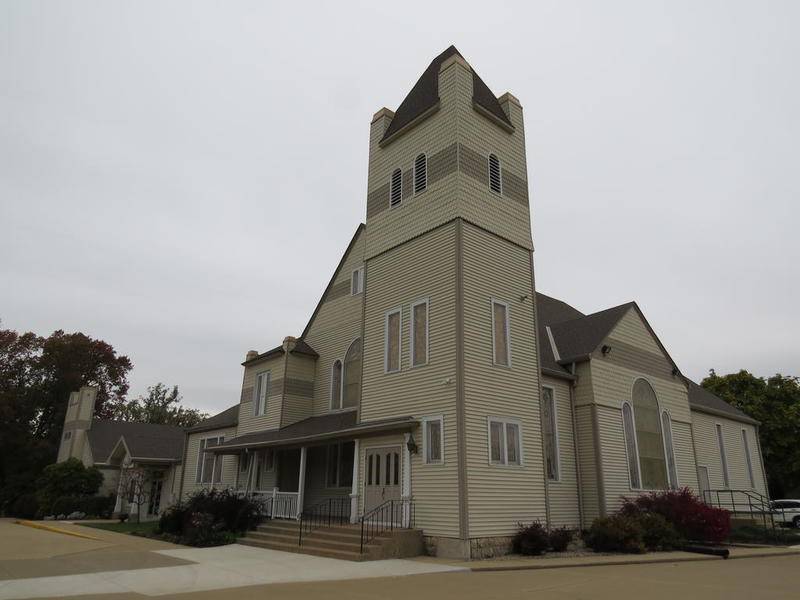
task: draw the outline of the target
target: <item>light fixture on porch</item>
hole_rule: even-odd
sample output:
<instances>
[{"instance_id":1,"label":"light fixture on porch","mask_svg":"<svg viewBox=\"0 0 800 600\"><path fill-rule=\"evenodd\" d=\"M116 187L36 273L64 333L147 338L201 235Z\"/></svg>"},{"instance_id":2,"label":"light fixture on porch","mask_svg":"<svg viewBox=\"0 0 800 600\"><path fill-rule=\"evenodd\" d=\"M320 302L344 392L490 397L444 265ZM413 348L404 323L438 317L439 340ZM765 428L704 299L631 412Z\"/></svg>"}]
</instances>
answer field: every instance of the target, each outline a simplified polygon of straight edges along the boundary
<instances>
[{"instance_id":1,"label":"light fixture on porch","mask_svg":"<svg viewBox=\"0 0 800 600\"><path fill-rule=\"evenodd\" d=\"M408 449L409 453L413 454L417 454L418 450L418 447L413 437L413 434L409 434L409 436L406 444Z\"/></svg>"}]
</instances>

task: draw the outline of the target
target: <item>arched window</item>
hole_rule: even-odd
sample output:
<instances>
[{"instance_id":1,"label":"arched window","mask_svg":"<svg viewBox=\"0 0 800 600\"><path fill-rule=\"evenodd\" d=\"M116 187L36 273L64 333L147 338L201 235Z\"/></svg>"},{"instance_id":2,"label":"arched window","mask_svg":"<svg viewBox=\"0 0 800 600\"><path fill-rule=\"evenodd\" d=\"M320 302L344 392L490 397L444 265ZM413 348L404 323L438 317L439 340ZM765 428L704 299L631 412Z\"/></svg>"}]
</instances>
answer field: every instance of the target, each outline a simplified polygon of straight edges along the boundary
<instances>
[{"instance_id":1,"label":"arched window","mask_svg":"<svg viewBox=\"0 0 800 600\"><path fill-rule=\"evenodd\" d=\"M661 414L661 423L664 441L667 469L669 480L669 487L673 489L677 489L678 485L676 465L673 442L671 419L669 412L665 410Z\"/></svg>"},{"instance_id":2,"label":"arched window","mask_svg":"<svg viewBox=\"0 0 800 600\"><path fill-rule=\"evenodd\" d=\"M392 174L390 182L390 207L394 207L400 204L402 200L402 171L398 167Z\"/></svg>"},{"instance_id":3,"label":"arched window","mask_svg":"<svg viewBox=\"0 0 800 600\"><path fill-rule=\"evenodd\" d=\"M421 154L416 157L414 164L414 193L416 194L425 190L427 186L427 158L425 154Z\"/></svg>"},{"instance_id":4,"label":"arched window","mask_svg":"<svg viewBox=\"0 0 800 600\"><path fill-rule=\"evenodd\" d=\"M337 359L333 364L331 379L331 409L337 409L341 408L342 392L342 376L343 368L342 361Z\"/></svg>"},{"instance_id":5,"label":"arched window","mask_svg":"<svg viewBox=\"0 0 800 600\"><path fill-rule=\"evenodd\" d=\"M490 190L501 195L502 191L502 184L500 160L495 154L490 154L488 158L489 182Z\"/></svg>"},{"instance_id":6,"label":"arched window","mask_svg":"<svg viewBox=\"0 0 800 600\"><path fill-rule=\"evenodd\" d=\"M664 489L668 487L667 462L665 456L665 446L662 431L662 417L659 411L658 402L654 391L648 382L643 379L639 379L634 383L631 403L625 402L622 410L631 485L633 488L654 489Z\"/></svg>"},{"instance_id":7,"label":"arched window","mask_svg":"<svg viewBox=\"0 0 800 600\"><path fill-rule=\"evenodd\" d=\"M348 408L357 407L360 401L361 383L362 359L362 343L360 337L352 343L345 356L344 364L343 379L342 408Z\"/></svg>"}]
</instances>

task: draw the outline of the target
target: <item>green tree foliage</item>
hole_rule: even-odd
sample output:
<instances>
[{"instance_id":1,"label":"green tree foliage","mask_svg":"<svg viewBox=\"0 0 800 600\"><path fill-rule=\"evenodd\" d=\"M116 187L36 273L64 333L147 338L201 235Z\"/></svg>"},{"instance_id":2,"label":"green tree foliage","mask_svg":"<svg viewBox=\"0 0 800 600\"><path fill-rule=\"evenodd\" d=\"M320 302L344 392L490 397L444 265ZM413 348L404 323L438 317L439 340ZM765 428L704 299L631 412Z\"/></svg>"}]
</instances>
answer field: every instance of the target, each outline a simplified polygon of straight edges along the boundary
<instances>
[{"instance_id":1,"label":"green tree foliage","mask_svg":"<svg viewBox=\"0 0 800 600\"><path fill-rule=\"evenodd\" d=\"M132 367L131 361L125 356L118 355L111 345L78 332L69 334L59 330L47 337L40 337L33 333L20 334L12 330L0 329L0 512L12 500L24 493L34 491L36 479L46 465L52 463L56 457L69 394L85 385L98 386L95 414L102 417L108 417L110 406L126 395L128 389L127 374Z\"/></svg>"},{"instance_id":2,"label":"green tree foliage","mask_svg":"<svg viewBox=\"0 0 800 600\"><path fill-rule=\"evenodd\" d=\"M95 467L85 467L79 459L72 457L63 462L47 465L36 482L38 499L46 512L59 497L82 497L95 495L103 481L103 474Z\"/></svg>"},{"instance_id":3,"label":"green tree foliage","mask_svg":"<svg viewBox=\"0 0 800 600\"><path fill-rule=\"evenodd\" d=\"M158 383L154 386L148 387L146 395L130 400L120 399L110 407L111 417L117 420L163 424L190 428L209 416L197 410L181 406L182 398L176 385L170 389L162 383Z\"/></svg>"},{"instance_id":4,"label":"green tree foliage","mask_svg":"<svg viewBox=\"0 0 800 600\"><path fill-rule=\"evenodd\" d=\"M800 487L800 378L778 374L768 378L757 377L745 370L722 376L711 370L709 376L702 381L702 386L755 419L761 422L759 432L771 497L778 498L797 493Z\"/></svg>"}]
</instances>

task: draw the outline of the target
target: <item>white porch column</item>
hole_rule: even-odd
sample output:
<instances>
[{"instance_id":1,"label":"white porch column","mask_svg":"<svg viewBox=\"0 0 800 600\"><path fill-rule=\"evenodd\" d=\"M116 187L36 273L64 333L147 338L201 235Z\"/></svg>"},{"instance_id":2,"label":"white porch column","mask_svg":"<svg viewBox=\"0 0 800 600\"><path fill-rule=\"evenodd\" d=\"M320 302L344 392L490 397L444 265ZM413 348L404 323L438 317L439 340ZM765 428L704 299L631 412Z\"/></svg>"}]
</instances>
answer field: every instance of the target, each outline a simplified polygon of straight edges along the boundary
<instances>
[{"instance_id":1,"label":"white porch column","mask_svg":"<svg viewBox=\"0 0 800 600\"><path fill-rule=\"evenodd\" d=\"M403 462L402 463L402 475L401 500L403 505L402 522L402 527L409 527L410 523L411 477L411 453L409 447L409 442L411 437L411 433L405 433L402 451Z\"/></svg>"},{"instance_id":2,"label":"white porch column","mask_svg":"<svg viewBox=\"0 0 800 600\"><path fill-rule=\"evenodd\" d=\"M125 473L126 465L121 465L120 469L119 476L116 499L113 514L118 515L123 512L122 505L123 507L123 499L125 491L124 489Z\"/></svg>"},{"instance_id":3,"label":"white porch column","mask_svg":"<svg viewBox=\"0 0 800 600\"><path fill-rule=\"evenodd\" d=\"M352 484L350 497L351 505L351 513L350 522L354 523L358 522L358 497L359 483L360 449L359 441L357 438L354 442L354 456L353 461Z\"/></svg>"},{"instance_id":4,"label":"white porch column","mask_svg":"<svg viewBox=\"0 0 800 600\"><path fill-rule=\"evenodd\" d=\"M303 508L306 469L307 453L307 447L301 447L300 460L299 477L298 488L297 503L296 518L298 518L302 512Z\"/></svg>"}]
</instances>

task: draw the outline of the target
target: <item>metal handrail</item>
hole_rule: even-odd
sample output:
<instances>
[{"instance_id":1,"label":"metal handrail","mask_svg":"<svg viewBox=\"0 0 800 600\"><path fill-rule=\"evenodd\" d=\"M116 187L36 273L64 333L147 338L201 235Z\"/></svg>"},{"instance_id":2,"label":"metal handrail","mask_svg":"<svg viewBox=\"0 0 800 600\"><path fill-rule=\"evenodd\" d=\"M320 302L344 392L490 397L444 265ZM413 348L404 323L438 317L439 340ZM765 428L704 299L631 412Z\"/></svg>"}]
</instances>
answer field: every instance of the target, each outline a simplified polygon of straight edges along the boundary
<instances>
[{"instance_id":1,"label":"metal handrail","mask_svg":"<svg viewBox=\"0 0 800 600\"><path fill-rule=\"evenodd\" d=\"M360 518L361 528L360 553L364 553L364 545L386 531L392 531L396 529L409 529L414 527L414 503L409 499L401 500L388 500L367 512Z\"/></svg>"},{"instance_id":2,"label":"metal handrail","mask_svg":"<svg viewBox=\"0 0 800 600\"><path fill-rule=\"evenodd\" d=\"M728 510L734 514L745 512L751 516L760 515L765 532L770 528L775 529L775 514L781 513L785 517L784 509L774 509L768 497L754 490L730 489L716 489L712 490L704 490L702 494L704 503ZM736 498L736 494L741 495L738 506ZM745 502L748 510L742 510ZM730 502L726 501L729 495Z\"/></svg>"},{"instance_id":3,"label":"metal handrail","mask_svg":"<svg viewBox=\"0 0 800 600\"><path fill-rule=\"evenodd\" d=\"M307 534L314 530L319 528L345 524L350 522L350 512L351 502L349 496L331 497L312 506L302 511L298 518L299 525L298 546L302 546L303 534Z\"/></svg>"}]
</instances>

